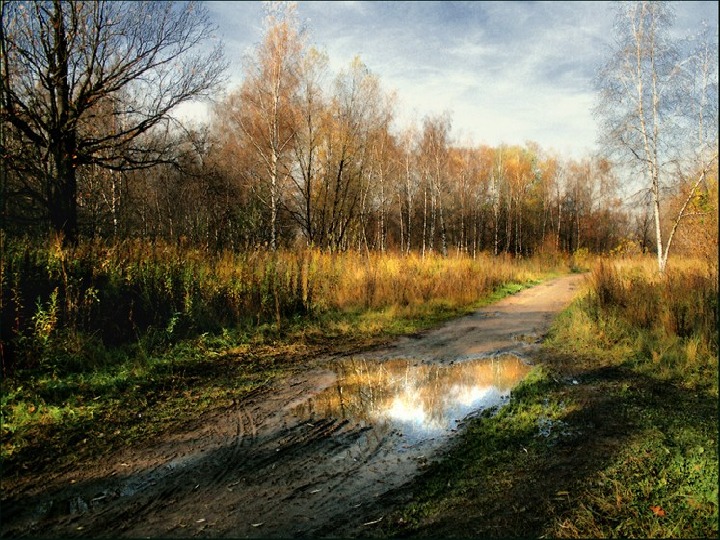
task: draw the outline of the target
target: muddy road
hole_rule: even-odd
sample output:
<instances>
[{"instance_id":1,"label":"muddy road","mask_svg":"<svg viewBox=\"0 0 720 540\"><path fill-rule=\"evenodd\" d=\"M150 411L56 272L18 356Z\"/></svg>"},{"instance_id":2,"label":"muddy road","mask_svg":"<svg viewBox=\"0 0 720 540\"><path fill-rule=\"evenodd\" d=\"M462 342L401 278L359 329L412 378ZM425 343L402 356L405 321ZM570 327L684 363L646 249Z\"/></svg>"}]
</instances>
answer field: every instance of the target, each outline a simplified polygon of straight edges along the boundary
<instances>
[{"instance_id":1,"label":"muddy road","mask_svg":"<svg viewBox=\"0 0 720 540\"><path fill-rule=\"evenodd\" d=\"M191 431L174 434L155 444L126 450L95 463L51 475L28 476L15 485L3 485L1 536L177 537L198 536L260 537L321 536L356 536L369 533L385 514L381 497L410 481L462 428L463 419L483 409L504 403L513 387L530 369L528 362L555 315L572 300L584 277L575 275L546 282L428 332L398 340L394 345L353 357L318 359L303 372L278 383L271 391L258 393L232 405Z\"/></svg>"}]
</instances>

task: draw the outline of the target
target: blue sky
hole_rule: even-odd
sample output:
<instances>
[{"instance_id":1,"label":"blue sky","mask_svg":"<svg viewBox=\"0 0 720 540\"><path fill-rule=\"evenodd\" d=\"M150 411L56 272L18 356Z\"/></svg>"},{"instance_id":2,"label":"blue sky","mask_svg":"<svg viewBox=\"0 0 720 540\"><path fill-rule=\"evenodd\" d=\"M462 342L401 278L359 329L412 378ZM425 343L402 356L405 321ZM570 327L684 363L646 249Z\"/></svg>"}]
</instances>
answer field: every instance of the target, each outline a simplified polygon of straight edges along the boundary
<instances>
[{"instance_id":1,"label":"blue sky","mask_svg":"<svg viewBox=\"0 0 720 540\"><path fill-rule=\"evenodd\" d=\"M459 143L486 144L522 144L531 140L567 156L579 157L595 150L597 131L591 112L595 97L593 78L612 41L613 5L608 2L410 2L393 1L325 2L299 1L297 9L300 20L307 25L311 43L328 52L332 75L345 68L356 55L378 76L385 90L398 93L398 128L432 113L451 112L454 139ZM242 59L263 38L263 2L217 2L204 2L217 26L230 64L230 88L242 81ZM717 29L718 2L676 2L676 33L690 35L705 19Z\"/></svg>"}]
</instances>

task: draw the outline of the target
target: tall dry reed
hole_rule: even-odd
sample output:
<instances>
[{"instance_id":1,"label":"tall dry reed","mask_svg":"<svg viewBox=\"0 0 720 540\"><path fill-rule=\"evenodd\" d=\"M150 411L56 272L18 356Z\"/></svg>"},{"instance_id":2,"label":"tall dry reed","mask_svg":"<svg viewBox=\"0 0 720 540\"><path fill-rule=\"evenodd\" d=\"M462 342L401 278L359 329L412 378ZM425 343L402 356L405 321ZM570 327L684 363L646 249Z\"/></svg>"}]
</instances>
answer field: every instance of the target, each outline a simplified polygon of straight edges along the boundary
<instances>
[{"instance_id":1,"label":"tall dry reed","mask_svg":"<svg viewBox=\"0 0 720 540\"><path fill-rule=\"evenodd\" d=\"M605 261L595 266L589 279L590 293L586 299L583 309L597 322L613 320L617 323L611 326L622 332L635 343L641 357L672 370L707 366L716 369L718 350L718 277L715 269L701 261L688 260L675 262L667 268L664 274L659 274L652 261L636 261L619 262Z\"/></svg>"},{"instance_id":2,"label":"tall dry reed","mask_svg":"<svg viewBox=\"0 0 720 540\"><path fill-rule=\"evenodd\" d=\"M98 347L114 347L143 340L151 345L162 345L205 332L217 332L227 328L248 328L267 323L280 327L290 320L332 311L350 311L415 306L441 300L455 306L469 305L506 283L526 281L542 273L537 263L482 255L476 259L389 253L327 253L310 249L272 253L265 251L211 253L164 243L131 240L110 244L99 241L85 242L73 248L63 247L61 241L38 242L6 240L0 276L3 291L0 300L3 365L5 369L41 367L52 364L57 367L57 358L87 355L82 346L90 340Z\"/></svg>"}]
</instances>

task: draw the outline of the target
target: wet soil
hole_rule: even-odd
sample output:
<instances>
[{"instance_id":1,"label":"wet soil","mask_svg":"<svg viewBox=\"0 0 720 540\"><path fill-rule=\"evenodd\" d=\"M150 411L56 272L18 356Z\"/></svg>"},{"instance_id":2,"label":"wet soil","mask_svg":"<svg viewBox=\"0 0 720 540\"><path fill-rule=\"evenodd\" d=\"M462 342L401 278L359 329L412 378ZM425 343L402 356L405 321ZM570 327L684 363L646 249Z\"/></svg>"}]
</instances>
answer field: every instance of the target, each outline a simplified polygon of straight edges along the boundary
<instances>
[{"instance_id":1,"label":"wet soil","mask_svg":"<svg viewBox=\"0 0 720 540\"><path fill-rule=\"evenodd\" d=\"M1 536L177 537L198 536L254 537L327 536L357 536L381 521L386 511L383 496L408 483L449 444L468 416L505 402L513 386L530 370L529 364L554 316L573 299L584 277L573 275L546 282L428 332L403 338L389 346L355 356L317 358L303 371L277 383L270 391L259 392L199 420L195 427L141 447L135 446L91 463L78 463L72 469L3 480Z\"/></svg>"}]
</instances>

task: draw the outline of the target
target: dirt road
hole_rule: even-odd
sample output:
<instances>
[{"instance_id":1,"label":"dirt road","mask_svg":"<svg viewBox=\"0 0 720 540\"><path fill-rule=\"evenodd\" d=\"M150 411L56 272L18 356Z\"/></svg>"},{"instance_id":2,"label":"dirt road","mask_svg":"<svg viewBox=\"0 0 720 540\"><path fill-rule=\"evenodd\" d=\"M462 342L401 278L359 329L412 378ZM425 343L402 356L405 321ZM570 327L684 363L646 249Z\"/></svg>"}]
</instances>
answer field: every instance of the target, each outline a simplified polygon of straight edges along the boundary
<instances>
[{"instance_id":1,"label":"dirt road","mask_svg":"<svg viewBox=\"0 0 720 540\"><path fill-rule=\"evenodd\" d=\"M49 477L45 474L2 493L2 536L146 536L177 537L197 536L266 537L360 535L381 521L384 510L378 501L381 496L406 483L449 442L467 416L506 400L511 388L529 371L528 360L557 312L573 299L583 276L568 276L544 283L426 333L399 340L390 347L353 357L317 359L306 371L236 404L191 432L178 433L154 445L121 452L102 461Z\"/></svg>"}]
</instances>

